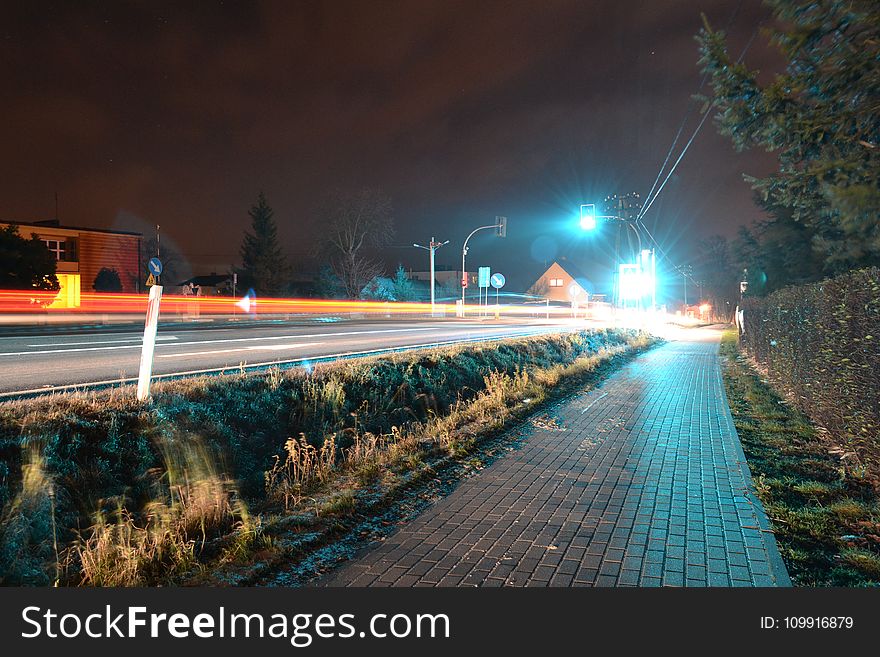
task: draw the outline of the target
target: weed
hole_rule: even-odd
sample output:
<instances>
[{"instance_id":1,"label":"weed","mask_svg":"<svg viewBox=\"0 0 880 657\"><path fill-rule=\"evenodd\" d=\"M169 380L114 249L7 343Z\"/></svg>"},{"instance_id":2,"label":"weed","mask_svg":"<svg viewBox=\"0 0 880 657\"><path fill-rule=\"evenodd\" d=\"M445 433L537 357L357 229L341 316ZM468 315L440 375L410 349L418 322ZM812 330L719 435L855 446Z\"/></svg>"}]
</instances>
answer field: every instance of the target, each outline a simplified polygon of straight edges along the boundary
<instances>
[{"instance_id":1,"label":"weed","mask_svg":"<svg viewBox=\"0 0 880 657\"><path fill-rule=\"evenodd\" d=\"M335 495L321 506L318 513L319 516L344 515L349 515L354 512L356 504L353 491L349 490L345 490Z\"/></svg>"}]
</instances>

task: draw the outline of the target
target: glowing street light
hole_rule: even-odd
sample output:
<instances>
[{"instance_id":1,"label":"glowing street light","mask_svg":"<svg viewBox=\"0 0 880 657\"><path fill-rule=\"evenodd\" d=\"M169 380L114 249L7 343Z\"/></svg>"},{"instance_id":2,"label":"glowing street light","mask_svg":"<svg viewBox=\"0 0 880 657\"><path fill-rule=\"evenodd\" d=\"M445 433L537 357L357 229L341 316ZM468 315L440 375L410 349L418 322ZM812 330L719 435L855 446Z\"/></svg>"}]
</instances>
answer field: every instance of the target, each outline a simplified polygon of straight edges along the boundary
<instances>
[{"instance_id":1,"label":"glowing street light","mask_svg":"<svg viewBox=\"0 0 880 657\"><path fill-rule=\"evenodd\" d=\"M580 207L580 225L583 230L587 231L591 231L595 229L597 225L597 220L595 204L582 204Z\"/></svg>"}]
</instances>

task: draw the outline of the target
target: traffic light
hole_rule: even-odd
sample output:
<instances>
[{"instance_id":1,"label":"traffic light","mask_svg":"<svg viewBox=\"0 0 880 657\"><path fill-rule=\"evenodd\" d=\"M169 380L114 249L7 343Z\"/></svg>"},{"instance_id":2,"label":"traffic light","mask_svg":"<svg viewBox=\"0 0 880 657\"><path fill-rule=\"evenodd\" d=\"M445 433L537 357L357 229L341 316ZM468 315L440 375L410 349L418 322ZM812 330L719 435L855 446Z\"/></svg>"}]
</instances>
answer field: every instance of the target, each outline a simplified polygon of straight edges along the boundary
<instances>
[{"instance_id":1,"label":"traffic light","mask_svg":"<svg viewBox=\"0 0 880 657\"><path fill-rule=\"evenodd\" d=\"M496 235L500 237L506 237L507 218L502 216L496 216Z\"/></svg>"},{"instance_id":2,"label":"traffic light","mask_svg":"<svg viewBox=\"0 0 880 657\"><path fill-rule=\"evenodd\" d=\"M580 207L580 225L583 230L590 231L594 230L597 224L595 204L582 204Z\"/></svg>"}]
</instances>

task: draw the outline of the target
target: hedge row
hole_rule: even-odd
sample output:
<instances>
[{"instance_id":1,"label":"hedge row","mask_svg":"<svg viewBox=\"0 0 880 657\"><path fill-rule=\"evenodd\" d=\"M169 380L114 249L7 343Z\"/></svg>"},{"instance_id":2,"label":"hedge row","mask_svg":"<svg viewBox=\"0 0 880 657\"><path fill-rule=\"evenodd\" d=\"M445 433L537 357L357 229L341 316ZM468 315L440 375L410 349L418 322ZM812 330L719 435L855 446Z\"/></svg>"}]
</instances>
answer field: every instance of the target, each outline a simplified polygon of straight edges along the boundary
<instances>
[{"instance_id":1,"label":"hedge row","mask_svg":"<svg viewBox=\"0 0 880 657\"><path fill-rule=\"evenodd\" d=\"M766 368L773 382L783 387L806 414L819 424L847 441L877 447L880 424L880 268L854 271L813 284L782 289L765 298L747 298L743 305L744 332L740 339L747 352Z\"/></svg>"}]
</instances>

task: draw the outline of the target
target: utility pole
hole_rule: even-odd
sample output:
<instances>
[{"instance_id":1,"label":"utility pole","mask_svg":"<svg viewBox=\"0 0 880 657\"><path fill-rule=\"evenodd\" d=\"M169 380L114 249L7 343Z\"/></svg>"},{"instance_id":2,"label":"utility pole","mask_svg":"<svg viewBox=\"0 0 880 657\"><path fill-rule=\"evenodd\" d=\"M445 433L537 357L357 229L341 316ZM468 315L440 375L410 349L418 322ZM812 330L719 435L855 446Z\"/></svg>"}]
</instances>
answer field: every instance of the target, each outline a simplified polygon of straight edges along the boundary
<instances>
[{"instance_id":1,"label":"utility pole","mask_svg":"<svg viewBox=\"0 0 880 657\"><path fill-rule=\"evenodd\" d=\"M156 233L157 239L156 248L157 246L156 257L160 258L161 254L160 253L160 225L156 224ZM159 275L156 278L156 285L161 285L161 281Z\"/></svg>"},{"instance_id":2,"label":"utility pole","mask_svg":"<svg viewBox=\"0 0 880 657\"><path fill-rule=\"evenodd\" d=\"M449 239L442 243L436 242L434 237L432 236L428 247L427 247L414 243L413 246L417 248L428 250L430 254L430 288L431 314L433 318L435 311L435 251L439 248L449 243Z\"/></svg>"}]
</instances>

